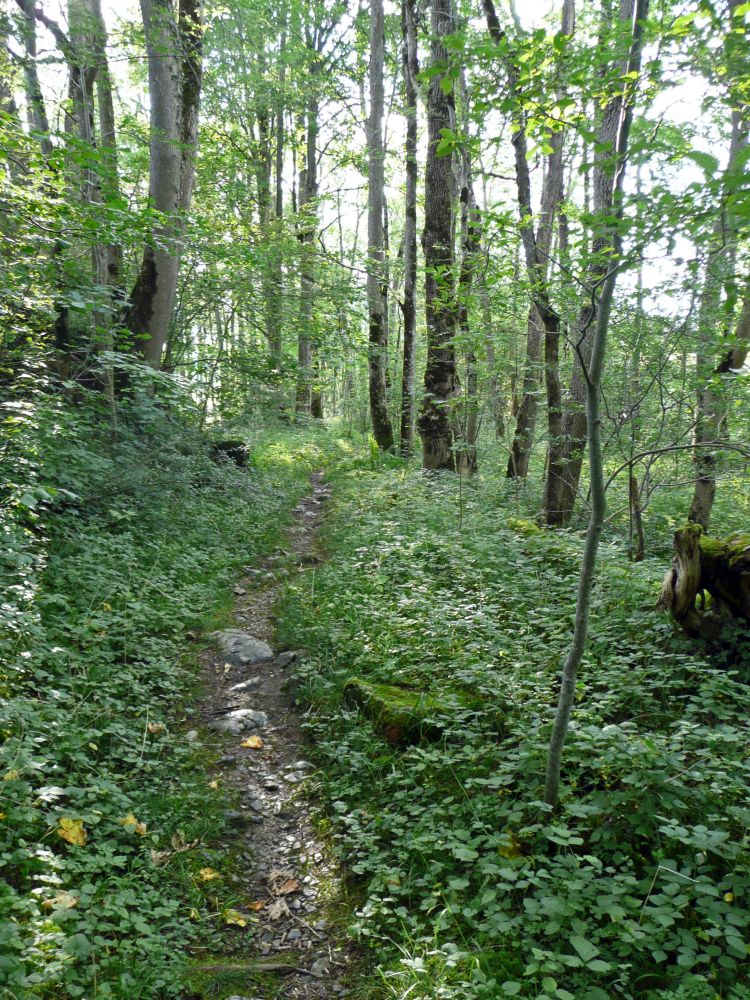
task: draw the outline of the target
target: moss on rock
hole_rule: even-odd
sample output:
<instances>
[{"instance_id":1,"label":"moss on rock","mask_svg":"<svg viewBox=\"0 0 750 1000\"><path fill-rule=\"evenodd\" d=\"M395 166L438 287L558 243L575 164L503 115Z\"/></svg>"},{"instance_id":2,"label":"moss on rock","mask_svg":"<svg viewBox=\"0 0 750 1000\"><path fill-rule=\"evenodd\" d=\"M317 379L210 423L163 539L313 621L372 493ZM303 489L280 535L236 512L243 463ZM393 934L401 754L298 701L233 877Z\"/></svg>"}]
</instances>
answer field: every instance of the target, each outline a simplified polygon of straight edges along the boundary
<instances>
[{"instance_id":1,"label":"moss on rock","mask_svg":"<svg viewBox=\"0 0 750 1000\"><path fill-rule=\"evenodd\" d=\"M356 707L371 720L376 731L392 746L402 746L416 743L421 740L438 741L459 712L482 710L483 706L458 693L438 695L402 686L368 682L360 678L354 677L348 680L344 688L344 702L351 707ZM505 714L497 711L496 720L498 727Z\"/></svg>"}]
</instances>

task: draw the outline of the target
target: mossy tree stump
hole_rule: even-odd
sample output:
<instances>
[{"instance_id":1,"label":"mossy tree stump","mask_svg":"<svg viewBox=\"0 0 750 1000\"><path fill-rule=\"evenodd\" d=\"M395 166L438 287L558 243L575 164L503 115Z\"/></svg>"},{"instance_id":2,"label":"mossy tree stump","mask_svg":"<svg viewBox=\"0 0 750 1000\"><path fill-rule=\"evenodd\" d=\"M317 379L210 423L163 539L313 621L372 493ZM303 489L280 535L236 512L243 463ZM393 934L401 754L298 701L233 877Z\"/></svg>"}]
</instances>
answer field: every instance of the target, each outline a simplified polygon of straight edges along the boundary
<instances>
[{"instance_id":1,"label":"mossy tree stump","mask_svg":"<svg viewBox=\"0 0 750 1000\"><path fill-rule=\"evenodd\" d=\"M669 611L688 635L715 638L720 635L723 621L732 618L750 622L750 533L738 533L721 540L705 536L700 525L688 523L686 527L677 531L674 537L675 555L673 563L663 582L659 606ZM705 594L710 596L710 608L705 605Z\"/></svg>"}]
</instances>

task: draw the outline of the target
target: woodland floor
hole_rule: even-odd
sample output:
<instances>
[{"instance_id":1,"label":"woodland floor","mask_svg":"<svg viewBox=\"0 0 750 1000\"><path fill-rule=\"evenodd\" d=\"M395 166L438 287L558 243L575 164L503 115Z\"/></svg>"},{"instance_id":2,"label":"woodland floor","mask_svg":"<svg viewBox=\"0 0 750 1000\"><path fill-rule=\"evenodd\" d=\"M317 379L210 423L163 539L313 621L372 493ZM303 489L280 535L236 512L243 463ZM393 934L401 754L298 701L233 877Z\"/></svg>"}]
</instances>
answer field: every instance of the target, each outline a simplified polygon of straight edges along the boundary
<instances>
[{"instance_id":1,"label":"woodland floor","mask_svg":"<svg viewBox=\"0 0 750 1000\"><path fill-rule=\"evenodd\" d=\"M242 937L233 954L206 963L199 955L197 970L205 981L203 995L227 996L231 983L253 984L252 1000L281 996L292 998L331 998L347 996L346 977L354 956L334 916L343 890L340 871L314 821L311 790L315 780L313 767L307 760L301 712L288 689L288 668L297 654L286 650L272 659L243 665L230 663L213 645L202 652L204 695L198 709L216 755L216 766L208 779L221 782L236 806L222 849L237 858L234 890L245 906L238 904L237 918L249 921L252 933ZM249 567L235 588L233 628L274 647L273 609L283 582L291 573L315 572L317 531L329 491L320 472L311 475L312 492L297 505L286 543L258 567ZM245 709L264 713L268 718L248 741L247 733L215 733L215 727L232 712ZM245 994L233 993L233 1000L246 1000ZM261 745L242 747L242 741Z\"/></svg>"}]
</instances>

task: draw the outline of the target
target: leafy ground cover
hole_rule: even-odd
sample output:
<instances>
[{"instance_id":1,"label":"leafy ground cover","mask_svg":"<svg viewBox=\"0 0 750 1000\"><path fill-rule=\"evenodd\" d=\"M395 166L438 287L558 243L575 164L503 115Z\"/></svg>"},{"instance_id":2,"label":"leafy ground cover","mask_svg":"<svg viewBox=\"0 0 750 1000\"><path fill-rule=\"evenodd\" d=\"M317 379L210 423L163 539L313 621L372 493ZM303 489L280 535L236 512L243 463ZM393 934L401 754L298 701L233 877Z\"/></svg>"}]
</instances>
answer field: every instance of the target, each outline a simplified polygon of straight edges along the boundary
<instances>
[{"instance_id":1,"label":"leafy ground cover","mask_svg":"<svg viewBox=\"0 0 750 1000\"><path fill-rule=\"evenodd\" d=\"M574 718L566 749L562 810L553 816L540 801L546 752L562 656L569 640L581 546L579 533L542 531L524 517L524 500L490 477L468 485L399 467L377 471L353 468L335 480L335 507L324 536L329 564L290 586L281 610L280 639L309 650L296 678L316 750L334 838L362 897L354 929L371 950L374 970L361 997L488 998L507 996L574 999L748 997L747 930L750 919L748 708L746 645L721 658L705 647L686 643L654 607L665 565L663 552L641 564L628 563L622 543L612 537L605 543ZM439 740L392 747L342 692L353 675L370 684L403 686L434 698Z\"/></svg>"},{"instance_id":2,"label":"leafy ground cover","mask_svg":"<svg viewBox=\"0 0 750 1000\"><path fill-rule=\"evenodd\" d=\"M292 430L252 435L249 469L211 462L204 438L190 429L189 415L168 416L150 392L124 406L117 441L113 443L93 403L72 407L41 391L34 405L4 406L2 613L0 656L0 995L10 997L165 997L179 995L188 947L211 934L221 907L213 843L222 829L226 807L223 792L201 779L202 762L185 733L192 727L187 702L196 681L194 656L185 655L186 637L221 621L239 565L255 561L275 544L291 509L308 487L309 472L325 463L336 447L327 434Z\"/></svg>"}]
</instances>

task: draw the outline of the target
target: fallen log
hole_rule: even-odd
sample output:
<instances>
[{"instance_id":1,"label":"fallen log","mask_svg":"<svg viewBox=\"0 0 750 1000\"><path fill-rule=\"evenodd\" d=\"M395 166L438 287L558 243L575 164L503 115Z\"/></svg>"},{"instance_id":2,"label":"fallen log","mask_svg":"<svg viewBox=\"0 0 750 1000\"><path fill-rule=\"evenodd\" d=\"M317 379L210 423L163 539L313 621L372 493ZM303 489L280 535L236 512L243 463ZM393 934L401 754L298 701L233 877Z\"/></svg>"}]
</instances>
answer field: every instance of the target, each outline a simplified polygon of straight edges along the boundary
<instances>
[{"instance_id":1,"label":"fallen log","mask_svg":"<svg viewBox=\"0 0 750 1000\"><path fill-rule=\"evenodd\" d=\"M750 533L736 533L724 539L717 539L704 535L700 525L689 523L674 534L675 555L672 566L664 580L658 606L670 612L688 635L716 639L721 633L724 623L731 618L750 623Z\"/></svg>"}]
</instances>

